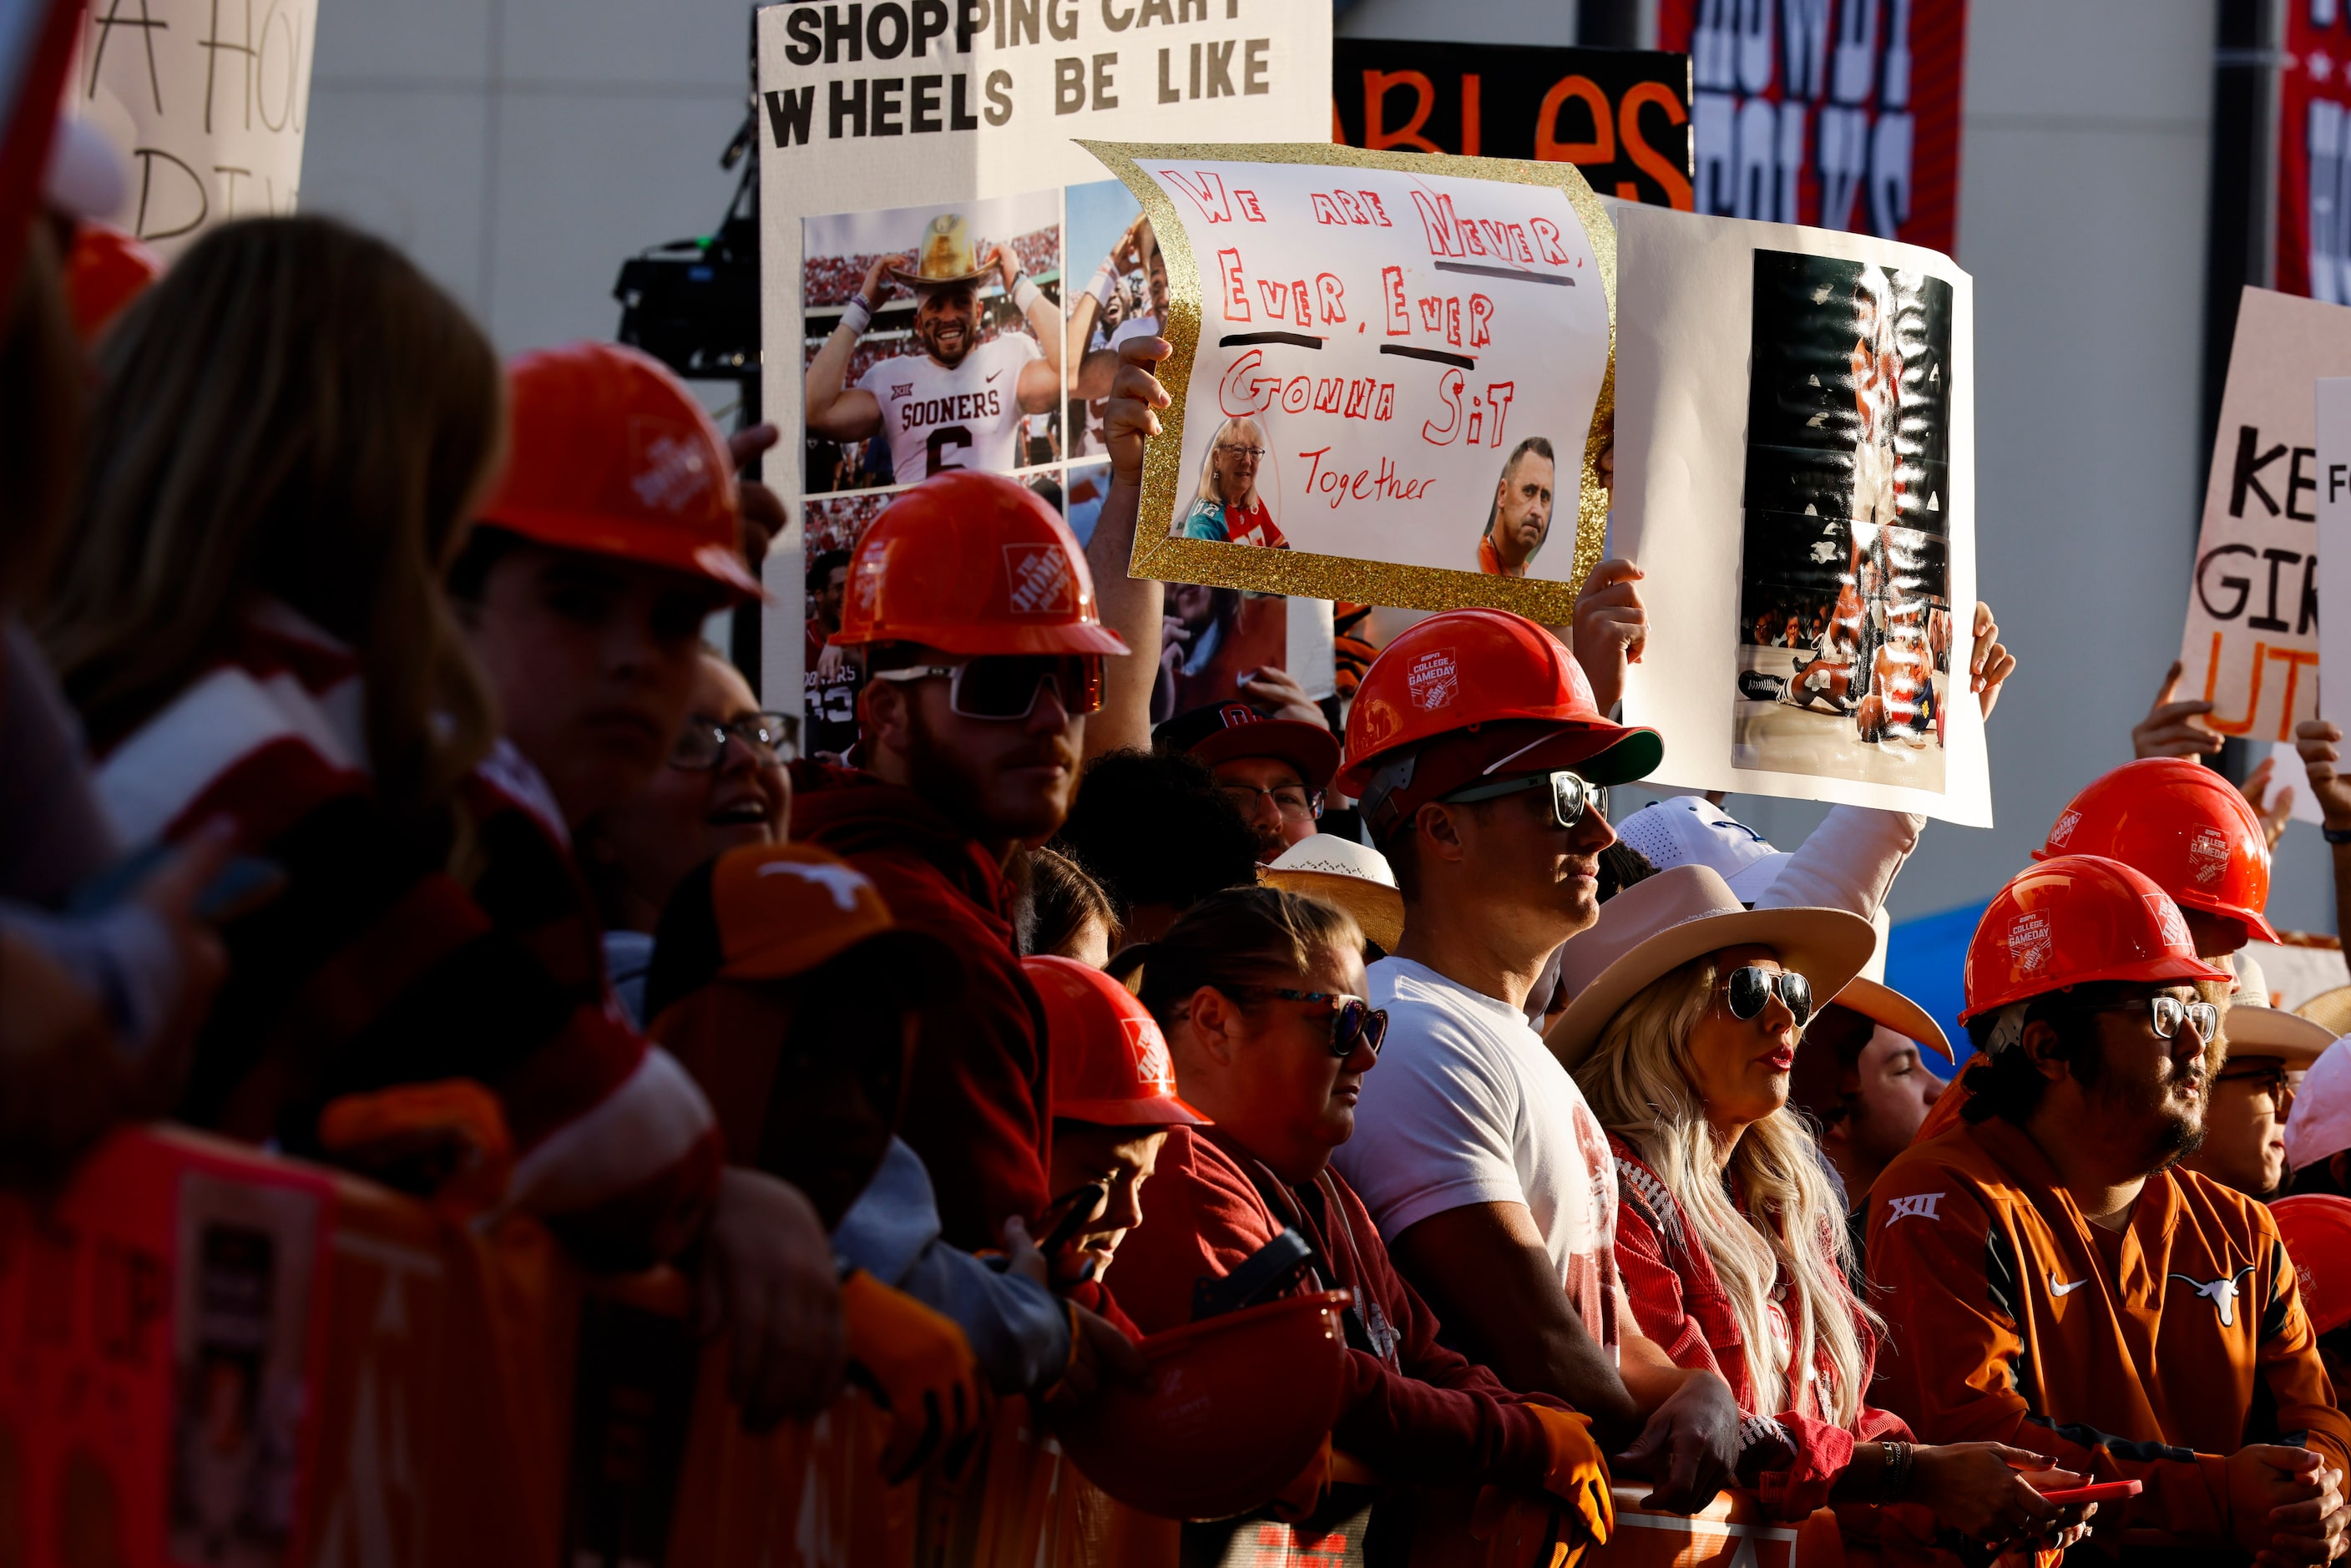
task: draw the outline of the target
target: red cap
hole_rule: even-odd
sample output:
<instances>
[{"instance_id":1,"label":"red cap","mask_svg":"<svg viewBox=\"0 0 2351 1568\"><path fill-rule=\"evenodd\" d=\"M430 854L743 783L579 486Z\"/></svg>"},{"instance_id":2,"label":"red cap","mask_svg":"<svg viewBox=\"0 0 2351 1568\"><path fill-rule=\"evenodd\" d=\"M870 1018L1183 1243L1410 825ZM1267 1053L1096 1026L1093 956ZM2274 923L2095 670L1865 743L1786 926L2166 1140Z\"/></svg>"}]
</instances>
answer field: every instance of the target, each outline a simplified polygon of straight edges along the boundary
<instances>
[{"instance_id":1,"label":"red cap","mask_svg":"<svg viewBox=\"0 0 2351 1568\"><path fill-rule=\"evenodd\" d=\"M2189 758L2144 758L2120 766L2090 783L2061 812L2035 859L2068 854L2099 855L2120 861L2148 875L2182 907L2232 919L2247 928L2248 939L2279 940L2263 914L2270 885L2272 859L2264 828L2242 793L2214 771Z\"/></svg>"},{"instance_id":2,"label":"red cap","mask_svg":"<svg viewBox=\"0 0 2351 1568\"><path fill-rule=\"evenodd\" d=\"M767 597L742 555L739 502L726 440L684 386L665 366L636 350L607 343L585 341L522 355L508 370L512 446L506 472L481 520L545 545L632 560L707 579L747 598Z\"/></svg>"},{"instance_id":3,"label":"red cap","mask_svg":"<svg viewBox=\"0 0 2351 1568\"><path fill-rule=\"evenodd\" d=\"M1340 764L1340 743L1323 725L1267 716L1248 702L1236 699L1196 708L1162 722L1153 729L1154 744L1190 754L1209 768L1234 758L1261 757L1288 763L1310 789L1325 789Z\"/></svg>"},{"instance_id":4,"label":"red cap","mask_svg":"<svg viewBox=\"0 0 2351 1568\"><path fill-rule=\"evenodd\" d=\"M2149 877L2116 860L2069 854L2043 862L2017 873L1989 904L1970 941L1964 970L1966 1007L1961 1022L2007 1005L2078 985L2101 981L2162 983L2231 980L2231 972L2199 959L2178 906Z\"/></svg>"},{"instance_id":5,"label":"red cap","mask_svg":"<svg viewBox=\"0 0 2351 1568\"><path fill-rule=\"evenodd\" d=\"M2271 1201L2268 1207L2296 1273L2301 1302L2314 1332L2323 1334L2351 1321L2351 1198L2315 1193L2291 1196Z\"/></svg>"},{"instance_id":6,"label":"red cap","mask_svg":"<svg viewBox=\"0 0 2351 1568\"><path fill-rule=\"evenodd\" d=\"M1008 477L972 471L936 475L898 497L866 529L852 559L841 627L829 641L845 646L893 642L921 643L950 653L1127 653L1126 643L1100 622L1091 575L1079 545L1059 516L1035 493Z\"/></svg>"},{"instance_id":7,"label":"red cap","mask_svg":"<svg viewBox=\"0 0 2351 1568\"><path fill-rule=\"evenodd\" d=\"M1615 725L1598 711L1586 678L1570 651L1542 626L1509 612L1470 608L1423 619L1396 637L1366 671L1348 716L1344 762L1335 781L1340 789L1364 800L1366 815L1393 825L1423 803L1486 774L1499 777L1572 767L1603 786L1629 782L1651 772L1662 758L1662 740L1654 730ZM1439 737L1451 737L1442 749L1423 744Z\"/></svg>"},{"instance_id":8,"label":"red cap","mask_svg":"<svg viewBox=\"0 0 2351 1568\"><path fill-rule=\"evenodd\" d=\"M1021 965L1044 1003L1052 1065L1052 1115L1109 1126L1204 1125L1208 1121L1177 1098L1172 1060L1162 1030L1139 999L1106 974L1071 958L1030 956Z\"/></svg>"},{"instance_id":9,"label":"red cap","mask_svg":"<svg viewBox=\"0 0 2351 1568\"><path fill-rule=\"evenodd\" d=\"M1346 1339L1341 1313L1352 1297L1343 1290L1288 1297L1151 1335L1138 1345L1148 1370L1142 1388L1106 1384L1101 1395L1057 1418L1055 1433L1081 1473L1110 1496L1138 1510L1169 1519L1216 1519L1256 1510L1276 1497L1312 1459L1336 1418L1344 1392Z\"/></svg>"},{"instance_id":10,"label":"red cap","mask_svg":"<svg viewBox=\"0 0 2351 1568\"><path fill-rule=\"evenodd\" d=\"M115 317L161 276L164 266L157 253L130 234L99 221L77 220L72 247L64 263L64 285L76 334L84 344L91 343Z\"/></svg>"}]
</instances>

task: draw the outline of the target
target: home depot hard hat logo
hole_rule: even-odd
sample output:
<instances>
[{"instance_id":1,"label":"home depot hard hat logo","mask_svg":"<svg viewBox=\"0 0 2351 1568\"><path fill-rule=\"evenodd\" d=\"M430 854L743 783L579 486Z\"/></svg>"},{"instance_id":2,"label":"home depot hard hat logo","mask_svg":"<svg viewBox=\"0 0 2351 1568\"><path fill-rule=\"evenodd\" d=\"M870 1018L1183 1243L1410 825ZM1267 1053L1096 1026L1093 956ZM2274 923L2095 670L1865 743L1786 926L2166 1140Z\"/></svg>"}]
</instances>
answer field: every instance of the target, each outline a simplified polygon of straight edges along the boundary
<instances>
[{"instance_id":1,"label":"home depot hard hat logo","mask_svg":"<svg viewBox=\"0 0 2351 1568\"><path fill-rule=\"evenodd\" d=\"M2192 942L2182 915L2171 899L2160 894L2141 895L2155 918L2161 940L2169 947L2192 947Z\"/></svg>"},{"instance_id":2,"label":"home depot hard hat logo","mask_svg":"<svg viewBox=\"0 0 2351 1568\"><path fill-rule=\"evenodd\" d=\"M1451 706L1458 695L1458 658L1453 648L1431 649L1416 657L1407 673L1407 683L1414 705L1425 712Z\"/></svg>"},{"instance_id":3,"label":"home depot hard hat logo","mask_svg":"<svg viewBox=\"0 0 2351 1568\"><path fill-rule=\"evenodd\" d=\"M1054 544L1008 544L1003 547L1011 613L1026 615L1071 614L1075 612L1074 583L1065 554Z\"/></svg>"},{"instance_id":4,"label":"home depot hard hat logo","mask_svg":"<svg viewBox=\"0 0 2351 1568\"><path fill-rule=\"evenodd\" d=\"M1121 1020L1134 1063L1138 1080L1144 1085L1163 1094L1173 1094L1176 1085L1171 1058L1163 1034L1155 1022L1147 1019L1124 1018Z\"/></svg>"},{"instance_id":5,"label":"home depot hard hat logo","mask_svg":"<svg viewBox=\"0 0 2351 1568\"><path fill-rule=\"evenodd\" d=\"M701 441L671 426L637 418L631 423L632 464L631 489L642 504L650 508L679 515L702 501L709 492L716 477Z\"/></svg>"},{"instance_id":6,"label":"home depot hard hat logo","mask_svg":"<svg viewBox=\"0 0 2351 1568\"><path fill-rule=\"evenodd\" d=\"M2048 841L2049 845L2053 848L2062 848L2067 845L2081 819L2078 811L2068 810L2061 815L2051 831Z\"/></svg>"},{"instance_id":7,"label":"home depot hard hat logo","mask_svg":"<svg viewBox=\"0 0 2351 1568\"><path fill-rule=\"evenodd\" d=\"M2226 866L2229 857L2229 848L2226 839L2215 829L2208 827L2199 831L2189 846L2191 872L2194 881L2200 885L2216 881Z\"/></svg>"},{"instance_id":8,"label":"home depot hard hat logo","mask_svg":"<svg viewBox=\"0 0 2351 1568\"><path fill-rule=\"evenodd\" d=\"M2028 972L2038 971L2048 959L2051 948L2051 936L2048 920L2044 915L2035 912L2020 915L2011 925L2006 940L2015 968Z\"/></svg>"}]
</instances>

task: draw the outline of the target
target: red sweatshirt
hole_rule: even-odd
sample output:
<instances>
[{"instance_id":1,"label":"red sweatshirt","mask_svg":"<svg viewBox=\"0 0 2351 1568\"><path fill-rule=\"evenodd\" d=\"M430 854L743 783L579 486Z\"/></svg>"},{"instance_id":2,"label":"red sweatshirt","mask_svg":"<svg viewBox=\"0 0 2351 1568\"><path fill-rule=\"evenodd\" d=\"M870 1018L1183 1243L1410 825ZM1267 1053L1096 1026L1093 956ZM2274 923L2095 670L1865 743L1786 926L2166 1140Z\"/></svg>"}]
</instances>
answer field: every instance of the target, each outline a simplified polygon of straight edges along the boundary
<instances>
[{"instance_id":1,"label":"red sweatshirt","mask_svg":"<svg viewBox=\"0 0 2351 1568\"><path fill-rule=\"evenodd\" d=\"M1437 1343L1436 1317L1391 1265L1386 1248L1359 1198L1334 1169L1303 1190L1286 1186L1260 1164L1255 1170L1288 1210L1278 1218L1241 1161L1249 1157L1212 1130L1173 1129L1143 1196L1144 1223L1126 1235L1115 1255L1112 1275L1121 1305L1147 1333L1188 1323L1196 1280L1224 1276L1290 1225L1313 1245L1322 1287L1302 1281L1281 1293L1340 1285L1356 1291L1362 1333L1351 1329L1346 1384L1332 1443L1393 1479L1438 1486L1489 1481L1539 1492L1551 1458L1541 1423L1524 1405L1556 1401L1513 1395L1486 1369Z\"/></svg>"},{"instance_id":2,"label":"red sweatshirt","mask_svg":"<svg viewBox=\"0 0 2351 1568\"><path fill-rule=\"evenodd\" d=\"M1007 1217L1034 1221L1050 1203L1050 1073L1043 1009L1017 956L1011 887L987 852L914 790L883 783L869 774L802 767L795 769L794 835L839 854L874 881L899 925L936 936L955 951L963 967L962 985L925 1014L905 1087L898 1134L921 1155L934 1180L946 1241L968 1251L998 1247Z\"/></svg>"}]
</instances>

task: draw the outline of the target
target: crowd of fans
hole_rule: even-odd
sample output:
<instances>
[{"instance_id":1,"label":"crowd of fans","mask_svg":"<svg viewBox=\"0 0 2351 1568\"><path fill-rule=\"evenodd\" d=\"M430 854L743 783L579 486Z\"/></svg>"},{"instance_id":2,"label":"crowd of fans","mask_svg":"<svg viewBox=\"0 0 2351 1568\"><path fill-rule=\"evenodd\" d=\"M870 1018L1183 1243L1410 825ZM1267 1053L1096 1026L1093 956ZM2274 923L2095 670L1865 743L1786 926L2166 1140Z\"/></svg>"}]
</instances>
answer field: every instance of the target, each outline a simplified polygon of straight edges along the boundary
<instances>
[{"instance_id":1,"label":"crowd of fans","mask_svg":"<svg viewBox=\"0 0 2351 1568\"><path fill-rule=\"evenodd\" d=\"M1246 1519L1292 1521L1304 1539L1364 1513L1396 1562L1452 1500L1475 1533L1550 1568L1610 1539L1622 1479L1674 1512L1740 1488L1786 1521L1834 1509L1846 1542L1896 1562L1977 1563L2069 1550L2297 1564L2342 1553L2351 1438L2330 1371L2351 1307L2306 1303L2292 1205L2343 1202L2351 1159L2351 1045L2275 1009L2245 946L2265 937L2271 837L2248 800L2200 763L2197 705L2158 705L2135 761L2088 785L1988 911L1968 956L1969 1070L1939 1094L1919 1070L1942 1030L1882 980L1885 902L1924 820L1846 807L1783 854L1705 798L1677 797L1612 823L1606 792L1659 769L1659 737L1608 716L1650 633L1634 570L1604 562L1562 629L1483 609L1435 615L1355 659L1347 699L1324 708L1279 670L1251 673L1231 700L1149 722L1165 592L1127 575L1165 342L1127 340L1102 414L1111 489L1084 549L1034 487L958 471L879 499L810 507L812 643L855 666L847 737L822 760L701 637L713 612L761 596L742 457L666 370L630 350L583 342L498 363L475 324L394 248L328 219L282 216L219 225L84 346L60 275L70 223L37 231L0 352L12 490L0 551L0 1175L52 1186L110 1125L160 1116L350 1170L467 1214L532 1217L592 1269L678 1264L734 1346L730 1392L752 1427L815 1417L853 1377L889 1415L892 1479L957 1462L994 1398L1029 1396L1105 1476L1150 1435L1155 1385L1137 1342L1217 1320L1244 1347L1303 1309L1332 1315L1334 1406L1287 1473L1254 1491L1178 1498L1188 1552L1215 1562ZM2332 727L2304 727L2307 783L2351 853L2351 798ZM2014 664L1980 606L1960 700L1990 716Z\"/></svg>"}]
</instances>

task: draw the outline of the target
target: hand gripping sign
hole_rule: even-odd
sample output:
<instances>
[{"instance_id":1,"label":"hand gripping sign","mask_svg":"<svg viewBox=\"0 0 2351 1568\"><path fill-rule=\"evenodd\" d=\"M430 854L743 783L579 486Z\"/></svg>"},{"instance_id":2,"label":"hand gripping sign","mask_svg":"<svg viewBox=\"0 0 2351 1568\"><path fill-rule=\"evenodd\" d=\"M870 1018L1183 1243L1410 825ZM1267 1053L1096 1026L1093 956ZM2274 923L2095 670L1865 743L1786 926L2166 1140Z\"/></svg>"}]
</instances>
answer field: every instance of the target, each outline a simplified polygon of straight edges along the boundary
<instances>
[{"instance_id":1,"label":"hand gripping sign","mask_svg":"<svg viewBox=\"0 0 2351 1568\"><path fill-rule=\"evenodd\" d=\"M1497 607L1555 623L1569 618L1575 587L1599 556L1605 524L1612 422L1614 274L1613 229L1573 167L1318 145L1157 146L1084 142L1138 197L1168 262L1170 358L1158 371L1173 400L1149 453L1132 572L1142 577L1417 608Z\"/></svg>"}]
</instances>

